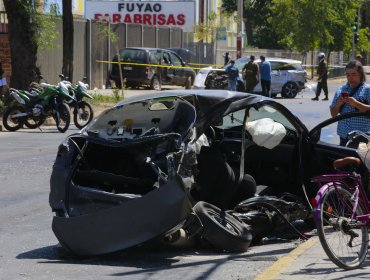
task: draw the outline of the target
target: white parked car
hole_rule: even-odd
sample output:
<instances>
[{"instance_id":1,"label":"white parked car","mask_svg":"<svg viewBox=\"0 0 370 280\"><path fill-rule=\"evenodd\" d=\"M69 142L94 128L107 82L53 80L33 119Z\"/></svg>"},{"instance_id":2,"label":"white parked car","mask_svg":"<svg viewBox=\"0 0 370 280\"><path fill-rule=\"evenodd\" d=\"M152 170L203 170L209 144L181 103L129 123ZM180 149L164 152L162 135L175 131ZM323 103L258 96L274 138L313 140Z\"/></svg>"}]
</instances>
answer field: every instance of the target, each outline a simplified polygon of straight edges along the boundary
<instances>
[{"instance_id":1,"label":"white parked car","mask_svg":"<svg viewBox=\"0 0 370 280\"><path fill-rule=\"evenodd\" d=\"M271 93L271 97L275 97L279 94L285 98L295 98L300 91L305 88L306 78L307 73L303 67L301 61L282 58L266 58L271 64L272 70ZM195 77L193 88L198 89L204 88L207 89L227 89L227 75L225 71L226 66L222 68L214 68L210 67L202 68ZM240 77L237 84L237 91L245 92L245 87L242 77L242 69L249 60L249 57L243 57L235 61L235 65L239 70ZM254 88L254 93L262 93L261 85L260 83ZM260 63L260 59L256 59L256 63Z\"/></svg>"}]
</instances>

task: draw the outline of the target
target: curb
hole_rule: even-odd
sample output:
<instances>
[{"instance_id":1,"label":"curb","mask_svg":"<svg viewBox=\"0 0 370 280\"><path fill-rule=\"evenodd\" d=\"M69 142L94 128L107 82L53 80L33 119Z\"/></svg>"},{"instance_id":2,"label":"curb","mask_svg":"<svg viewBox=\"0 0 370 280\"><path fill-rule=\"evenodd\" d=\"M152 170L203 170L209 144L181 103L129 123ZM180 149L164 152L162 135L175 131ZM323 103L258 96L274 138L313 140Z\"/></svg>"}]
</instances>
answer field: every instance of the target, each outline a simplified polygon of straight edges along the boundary
<instances>
[{"instance_id":1,"label":"curb","mask_svg":"<svg viewBox=\"0 0 370 280\"><path fill-rule=\"evenodd\" d=\"M285 270L289 267L301 256L309 249L319 242L318 238L312 237L311 238L304 242L300 244L288 254L279 259L266 269L255 277L254 280L266 280L275 279Z\"/></svg>"}]
</instances>

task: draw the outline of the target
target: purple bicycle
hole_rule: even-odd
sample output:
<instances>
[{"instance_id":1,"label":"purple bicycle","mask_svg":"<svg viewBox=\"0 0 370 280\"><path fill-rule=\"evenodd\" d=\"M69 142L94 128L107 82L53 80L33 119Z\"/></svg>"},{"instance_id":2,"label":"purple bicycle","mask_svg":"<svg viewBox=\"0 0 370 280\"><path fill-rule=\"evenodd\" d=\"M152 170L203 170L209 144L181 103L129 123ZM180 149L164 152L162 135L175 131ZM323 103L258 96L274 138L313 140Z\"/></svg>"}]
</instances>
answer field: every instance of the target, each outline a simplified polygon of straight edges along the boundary
<instances>
[{"instance_id":1,"label":"purple bicycle","mask_svg":"<svg viewBox=\"0 0 370 280\"><path fill-rule=\"evenodd\" d=\"M310 201L313 206L313 212L319 238L322 246L327 255L333 263L342 268L348 270L358 268L364 261L367 255L369 239L368 228L370 225L370 204L365 191L362 178L358 170L361 166L370 170L370 158L369 145L362 143L361 149L356 150L361 158L349 157L333 161L333 167L341 173L324 175L313 178L311 181L317 183L320 188L315 198Z\"/></svg>"}]
</instances>

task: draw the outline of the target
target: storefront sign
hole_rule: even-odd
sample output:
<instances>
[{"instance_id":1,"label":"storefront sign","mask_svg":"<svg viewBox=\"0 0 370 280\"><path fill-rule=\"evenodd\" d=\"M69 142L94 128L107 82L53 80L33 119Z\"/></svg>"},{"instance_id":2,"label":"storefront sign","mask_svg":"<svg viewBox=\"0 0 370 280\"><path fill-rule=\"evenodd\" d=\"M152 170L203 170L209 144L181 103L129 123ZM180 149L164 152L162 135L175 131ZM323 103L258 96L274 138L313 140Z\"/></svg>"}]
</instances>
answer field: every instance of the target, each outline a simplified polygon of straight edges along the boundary
<instances>
[{"instance_id":1,"label":"storefront sign","mask_svg":"<svg viewBox=\"0 0 370 280\"><path fill-rule=\"evenodd\" d=\"M101 20L100 17L109 17L111 23L144 24L144 25L161 26L178 27L184 29L184 31L192 31L195 23L195 2L191 1L100 1L86 0L85 13L85 17L88 19Z\"/></svg>"}]
</instances>

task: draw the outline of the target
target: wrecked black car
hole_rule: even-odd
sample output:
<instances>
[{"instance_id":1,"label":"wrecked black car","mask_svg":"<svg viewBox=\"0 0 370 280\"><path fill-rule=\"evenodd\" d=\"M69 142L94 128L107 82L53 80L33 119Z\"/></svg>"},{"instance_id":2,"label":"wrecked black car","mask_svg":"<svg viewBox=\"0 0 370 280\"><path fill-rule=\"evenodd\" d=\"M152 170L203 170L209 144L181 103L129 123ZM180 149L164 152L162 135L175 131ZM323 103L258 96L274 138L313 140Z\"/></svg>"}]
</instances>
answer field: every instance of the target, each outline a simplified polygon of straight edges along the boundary
<instances>
[{"instance_id":1,"label":"wrecked black car","mask_svg":"<svg viewBox=\"0 0 370 280\"><path fill-rule=\"evenodd\" d=\"M160 237L169 240L182 229L190 236L199 235L218 247L231 251L246 251L253 238L259 238L277 223L309 218L310 212L308 197L313 197L317 190L310 181L311 177L333 170L330 160L357 154L354 149L346 148L324 142L329 134L321 132L323 125L309 132L303 123L282 105L269 98L257 95L219 90L174 90L128 98L107 110L79 133L70 136L60 145L51 175L49 203L54 214L52 229L62 247L77 255L96 255L114 252Z\"/></svg>"}]
</instances>

